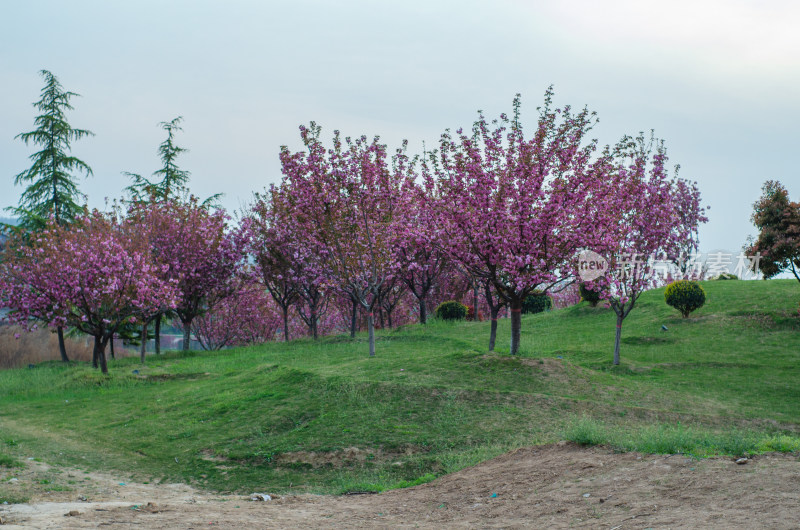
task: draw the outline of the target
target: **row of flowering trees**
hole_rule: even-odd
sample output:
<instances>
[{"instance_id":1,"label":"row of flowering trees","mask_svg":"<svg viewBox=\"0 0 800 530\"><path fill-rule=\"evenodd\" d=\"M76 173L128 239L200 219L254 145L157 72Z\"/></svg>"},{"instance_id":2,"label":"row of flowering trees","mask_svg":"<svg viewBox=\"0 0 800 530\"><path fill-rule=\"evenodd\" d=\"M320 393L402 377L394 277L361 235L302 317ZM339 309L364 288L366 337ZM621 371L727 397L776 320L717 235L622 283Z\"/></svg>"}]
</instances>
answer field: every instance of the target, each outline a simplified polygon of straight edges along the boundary
<instances>
[{"instance_id":1,"label":"row of flowering trees","mask_svg":"<svg viewBox=\"0 0 800 530\"><path fill-rule=\"evenodd\" d=\"M676 259L697 246L697 226L706 219L695 184L669 175L663 142L625 137L616 146L601 148L588 136L597 119L587 110L555 109L548 89L535 128L528 135L520 121L520 97L515 98L513 114L490 122L481 114L471 130L445 131L436 150L419 157L408 156L405 145L391 153L378 137L344 137L336 130L329 146L315 123L299 129L304 148L296 152L281 148L282 182L257 195L234 227L224 212L166 189L147 200L131 200L125 212L84 214L71 229L52 223L30 240L13 242L0 271L0 296L18 322L74 327L95 337L96 362L105 370L104 346L122 326L139 325L145 338L148 324L173 314L183 326L185 349L192 331L208 349L274 338L278 332L287 341L302 326L314 339L321 333L355 328L364 319L369 335L369 356L375 355L374 326L404 323L414 317L424 324L432 304L450 298L463 299L469 290L492 317L490 349L494 346L498 311L508 307L511 318L511 354L519 353L522 301L535 291L556 292L577 281L581 270L575 255L590 250L603 258L610 269L588 280L587 287L601 293L618 315L615 363L619 356L619 328L641 292L654 284L651 256Z\"/></svg>"},{"instance_id":2,"label":"row of flowering trees","mask_svg":"<svg viewBox=\"0 0 800 530\"><path fill-rule=\"evenodd\" d=\"M92 211L78 217L72 226L63 226L53 220L42 229L32 233L19 233L13 238L0 267L0 291L4 305L12 309L8 318L27 327L43 324L72 327L94 338L94 364L106 372L105 350L110 340L126 326L148 324L166 314L175 314L184 326L184 348L188 348L191 323L206 309L209 300L224 296L240 258L226 230L227 217L221 212L210 212L190 198L187 202L170 200L145 203L133 202L125 212L115 210L110 213Z\"/></svg>"}]
</instances>

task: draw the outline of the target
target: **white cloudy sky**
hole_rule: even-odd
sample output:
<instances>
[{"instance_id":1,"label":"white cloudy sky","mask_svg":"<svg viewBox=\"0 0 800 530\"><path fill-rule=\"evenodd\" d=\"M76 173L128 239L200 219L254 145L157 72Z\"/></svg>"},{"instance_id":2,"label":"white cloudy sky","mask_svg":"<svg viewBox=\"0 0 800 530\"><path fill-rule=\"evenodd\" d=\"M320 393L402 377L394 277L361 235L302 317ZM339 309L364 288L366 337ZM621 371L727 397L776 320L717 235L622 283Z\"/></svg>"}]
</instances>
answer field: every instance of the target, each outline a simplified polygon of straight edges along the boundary
<instances>
[{"instance_id":1,"label":"white cloudy sky","mask_svg":"<svg viewBox=\"0 0 800 530\"><path fill-rule=\"evenodd\" d=\"M531 125L546 86L555 85L557 103L597 110L601 121L595 135L605 144L649 128L666 140L672 162L682 164L681 176L697 180L711 216L701 233L702 249L738 249L753 229L748 220L764 179L781 179L795 199L800 199L800 172L796 166L800 117L800 5L791 2L701 1L409 1L154 1L119 2L77 0L67 1L3 2L0 17L0 207L15 205L22 189L13 185L13 176L27 166L30 149L13 137L31 129L42 80L36 72L46 68L58 76L65 88L82 94L69 117L72 126L91 129L97 136L75 144L72 152L93 166L95 176L80 183L92 206L101 206L105 197L116 198L127 183L122 170L148 174L159 167L155 149L164 137L156 124L182 114L185 120L179 144L190 149L181 165L192 172L191 189L201 197L223 191L225 207L236 210L256 191L281 178L277 154L282 143L298 148L297 126L314 119L329 132L338 127L346 134L380 134L392 147L407 137L413 150L434 143L443 129L469 125L480 108L490 116L509 111L514 93L523 93L523 115Z\"/></svg>"}]
</instances>

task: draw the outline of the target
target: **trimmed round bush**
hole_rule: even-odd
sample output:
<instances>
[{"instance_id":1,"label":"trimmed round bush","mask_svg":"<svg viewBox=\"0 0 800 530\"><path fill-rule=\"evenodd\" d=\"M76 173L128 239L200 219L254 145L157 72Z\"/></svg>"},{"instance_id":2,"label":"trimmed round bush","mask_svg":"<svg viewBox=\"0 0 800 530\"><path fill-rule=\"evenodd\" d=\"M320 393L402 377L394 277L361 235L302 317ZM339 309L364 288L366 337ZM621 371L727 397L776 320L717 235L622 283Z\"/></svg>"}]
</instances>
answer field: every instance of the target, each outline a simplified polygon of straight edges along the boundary
<instances>
[{"instance_id":1,"label":"trimmed round bush","mask_svg":"<svg viewBox=\"0 0 800 530\"><path fill-rule=\"evenodd\" d=\"M739 279L737 275L730 273L722 273L710 279L713 280L737 280Z\"/></svg>"},{"instance_id":2,"label":"trimmed round bush","mask_svg":"<svg viewBox=\"0 0 800 530\"><path fill-rule=\"evenodd\" d=\"M582 300L588 302L592 307L596 307L600 300L600 293L592 290L586 287L582 282L579 286L579 292Z\"/></svg>"},{"instance_id":3,"label":"trimmed round bush","mask_svg":"<svg viewBox=\"0 0 800 530\"><path fill-rule=\"evenodd\" d=\"M435 310L435 316L440 319L445 320L463 320L466 318L468 311L467 307L462 303L455 301L445 301L438 305Z\"/></svg>"},{"instance_id":4,"label":"trimmed round bush","mask_svg":"<svg viewBox=\"0 0 800 530\"><path fill-rule=\"evenodd\" d=\"M680 311L683 317L687 318L689 314L704 305L706 297L705 292L701 286L695 281L683 280L679 280L668 285L665 290L665 302Z\"/></svg>"},{"instance_id":5,"label":"trimmed round bush","mask_svg":"<svg viewBox=\"0 0 800 530\"><path fill-rule=\"evenodd\" d=\"M535 290L526 297L522 305L522 314L531 314L538 313L550 310L552 307L552 299L546 294L538 290Z\"/></svg>"}]
</instances>

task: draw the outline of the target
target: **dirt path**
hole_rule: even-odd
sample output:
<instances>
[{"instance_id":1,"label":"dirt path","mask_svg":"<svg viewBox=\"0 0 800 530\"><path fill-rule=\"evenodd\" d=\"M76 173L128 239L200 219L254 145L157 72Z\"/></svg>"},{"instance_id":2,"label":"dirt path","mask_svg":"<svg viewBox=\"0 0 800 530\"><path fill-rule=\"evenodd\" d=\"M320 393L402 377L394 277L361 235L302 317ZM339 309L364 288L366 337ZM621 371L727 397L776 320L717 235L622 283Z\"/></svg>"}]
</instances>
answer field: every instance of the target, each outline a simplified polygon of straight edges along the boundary
<instances>
[{"instance_id":1,"label":"dirt path","mask_svg":"<svg viewBox=\"0 0 800 530\"><path fill-rule=\"evenodd\" d=\"M764 454L739 465L728 459L693 460L679 455L667 456L641 455L636 453L616 454L604 448L583 448L563 442L556 445L522 449L421 486L374 495L344 496L288 496L265 502L252 502L245 496L222 496L201 492L184 485L121 482L118 477L52 468L33 462L16 475L17 481L2 487L24 489L55 474L72 485L70 491L33 492L30 503L0 506L3 528L90 528L107 527L116 529L269 528L556 528L581 527L619 530L637 528L800 528L800 461L796 455Z\"/></svg>"}]
</instances>

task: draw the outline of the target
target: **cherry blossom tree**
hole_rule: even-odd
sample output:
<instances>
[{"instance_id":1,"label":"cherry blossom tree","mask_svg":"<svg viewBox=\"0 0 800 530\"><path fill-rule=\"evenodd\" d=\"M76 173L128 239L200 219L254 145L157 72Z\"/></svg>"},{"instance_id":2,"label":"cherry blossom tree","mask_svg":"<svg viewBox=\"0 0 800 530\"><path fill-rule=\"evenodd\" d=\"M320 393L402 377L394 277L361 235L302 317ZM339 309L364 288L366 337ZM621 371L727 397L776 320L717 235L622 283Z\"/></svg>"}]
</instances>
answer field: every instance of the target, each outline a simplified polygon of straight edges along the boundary
<instances>
[{"instance_id":1,"label":"cherry blossom tree","mask_svg":"<svg viewBox=\"0 0 800 530\"><path fill-rule=\"evenodd\" d=\"M131 204L130 216L146 233L153 257L156 261L165 265L165 279L176 282L179 293L178 302L173 308L183 326L183 350L189 350L191 325L193 319L204 312L211 297L223 298L225 290L232 285L231 279L241 262L241 254L227 228L228 216L221 210L212 211L207 206L200 204L196 197L189 197L187 201L169 200L150 203L136 202Z\"/></svg>"},{"instance_id":2,"label":"cherry blossom tree","mask_svg":"<svg viewBox=\"0 0 800 530\"><path fill-rule=\"evenodd\" d=\"M680 166L676 166L675 171L673 201L679 220L680 226L686 227L688 231L680 245L679 254L671 261L676 265L680 278L689 279L694 275L690 268L695 254L699 247L699 223L709 222L705 212L710 207L701 205L700 192L695 183L684 179L676 178Z\"/></svg>"},{"instance_id":3,"label":"cherry blossom tree","mask_svg":"<svg viewBox=\"0 0 800 530\"><path fill-rule=\"evenodd\" d=\"M398 231L393 243L394 251L394 274L408 289L417 301L419 309L419 322L425 325L427 318L427 302L432 289L449 265L446 255L431 236L429 229L437 222L431 211L424 207L425 202L419 199L424 190L414 187L407 191L418 199L410 200L406 209L399 214L403 217L398 221L410 229Z\"/></svg>"},{"instance_id":4,"label":"cherry blossom tree","mask_svg":"<svg viewBox=\"0 0 800 530\"><path fill-rule=\"evenodd\" d=\"M325 265L324 248L319 248L306 232L306 227L296 219L295 202L286 185L272 187L266 194L256 194L256 200L243 220L240 239L247 252L254 258L256 275L283 312L284 339L289 341L289 308L295 307L302 321L307 325L310 337L318 339L318 323L324 316L328 306L327 292L330 286L330 274Z\"/></svg>"},{"instance_id":5,"label":"cherry blossom tree","mask_svg":"<svg viewBox=\"0 0 800 530\"><path fill-rule=\"evenodd\" d=\"M261 284L271 296L281 311L283 326L283 340L288 342L290 338L289 323L289 310L299 299L297 277L294 268L299 264L292 254L291 249L290 231L281 230L280 213L274 208L273 197L276 192L273 188L268 195L256 195L256 200L243 219L238 237L239 244L253 259L254 263L252 271L253 281Z\"/></svg>"},{"instance_id":6,"label":"cherry blossom tree","mask_svg":"<svg viewBox=\"0 0 800 530\"><path fill-rule=\"evenodd\" d=\"M226 347L260 343L272 340L281 325L281 318L274 304L261 285L249 281L245 278L234 280L236 284L224 297L209 302L208 310L193 320L191 328L204 350L219 350Z\"/></svg>"},{"instance_id":7,"label":"cherry blossom tree","mask_svg":"<svg viewBox=\"0 0 800 530\"><path fill-rule=\"evenodd\" d=\"M301 127L301 134L306 150L294 153L283 147L280 154L287 193L291 196L296 219L319 251L339 288L368 313L369 349L371 357L375 355L374 326L374 309L383 286L392 276L393 251L391 245L398 226L396 215L405 205L404 188L409 185L408 160L402 148L394 157L394 170L389 169L386 148L376 137L370 141L364 136L353 139L349 137L342 138L338 131L334 131L333 148L326 149L320 139L320 128L313 121L309 127Z\"/></svg>"},{"instance_id":8,"label":"cherry blossom tree","mask_svg":"<svg viewBox=\"0 0 800 530\"><path fill-rule=\"evenodd\" d=\"M520 119L520 96L515 97L513 117L504 115L490 124L481 112L469 135L459 128L454 137L448 130L442 135L438 150L432 153L423 166L423 176L431 206L437 213L438 242L447 253L466 267L473 276L489 280L511 310L511 354L517 354L519 349L522 301L535 289L545 291L562 284L574 271L571 261L578 248L602 246L603 204L612 191L602 158L595 159L596 141L586 139L596 121L594 114L585 109L575 113L568 106L558 110L552 107L552 89L548 89L535 131L530 139L525 137Z\"/></svg>"},{"instance_id":9,"label":"cherry blossom tree","mask_svg":"<svg viewBox=\"0 0 800 530\"><path fill-rule=\"evenodd\" d=\"M641 135L635 138L625 137L614 148L614 180L620 188L618 197L607 206L613 212L616 225L608 225L610 237L605 240L609 244L602 252L608 263L608 273L595 278L588 278L587 287L601 293L601 298L607 300L617 317L613 364L618 365L620 361L620 340L623 321L633 309L642 292L655 287L658 280L659 262L668 263L674 261L683 253L695 251L698 243L697 234L700 223L705 222L705 210L700 203L700 195L695 183L676 178L670 179L666 165L668 159L664 142Z\"/></svg>"},{"instance_id":10,"label":"cherry blossom tree","mask_svg":"<svg viewBox=\"0 0 800 530\"><path fill-rule=\"evenodd\" d=\"M403 300L407 293L406 285L394 274L383 285L378 296L379 321L381 328L386 326L393 328L393 312ZM386 319L384 322L384 315Z\"/></svg>"},{"instance_id":11,"label":"cherry blossom tree","mask_svg":"<svg viewBox=\"0 0 800 530\"><path fill-rule=\"evenodd\" d=\"M164 266L153 259L146 237L135 224L114 215L95 211L77 219L74 227L64 227L51 220L42 231L32 234L26 245L16 240L0 267L0 302L12 309L11 318L27 328L35 318L52 326L71 326L94 338L94 365L107 373L105 350L116 331L126 324L137 322L158 307L176 307L178 300L177 281L163 279L162 272Z\"/></svg>"}]
</instances>

